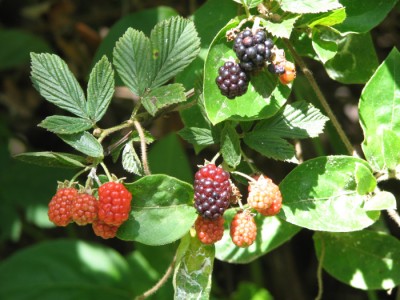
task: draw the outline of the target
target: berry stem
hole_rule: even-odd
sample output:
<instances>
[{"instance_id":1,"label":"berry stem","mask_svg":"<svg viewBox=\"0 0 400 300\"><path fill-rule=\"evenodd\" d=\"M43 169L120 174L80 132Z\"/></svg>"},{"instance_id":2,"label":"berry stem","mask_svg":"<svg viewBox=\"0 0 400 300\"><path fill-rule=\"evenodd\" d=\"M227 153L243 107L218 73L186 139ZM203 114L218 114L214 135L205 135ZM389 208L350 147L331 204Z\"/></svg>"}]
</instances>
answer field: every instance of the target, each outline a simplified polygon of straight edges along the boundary
<instances>
[{"instance_id":1,"label":"berry stem","mask_svg":"<svg viewBox=\"0 0 400 300\"><path fill-rule=\"evenodd\" d=\"M136 120L134 120L133 123L138 133L140 139L141 151L141 158L145 175L151 175L151 174L148 163L147 154L147 149L146 140L143 129L140 123Z\"/></svg>"},{"instance_id":2,"label":"berry stem","mask_svg":"<svg viewBox=\"0 0 400 300\"><path fill-rule=\"evenodd\" d=\"M221 155L219 151L217 154L216 152L216 154L212 159L210 162L211 164L215 164L216 161L219 157Z\"/></svg>"},{"instance_id":3,"label":"berry stem","mask_svg":"<svg viewBox=\"0 0 400 300\"><path fill-rule=\"evenodd\" d=\"M304 61L301 57L296 51L290 41L286 39L282 39L293 56L296 62L309 82L312 88L316 94L318 99L328 116L336 130L340 138L345 146L347 150L350 155L356 155L355 151L352 145L330 107L325 97L319 87L312 73L308 68Z\"/></svg>"},{"instance_id":4,"label":"berry stem","mask_svg":"<svg viewBox=\"0 0 400 300\"><path fill-rule=\"evenodd\" d=\"M101 183L96 173L97 170L96 167L93 167L89 173L88 176L88 178L91 178L95 180L99 187L101 184Z\"/></svg>"},{"instance_id":5,"label":"berry stem","mask_svg":"<svg viewBox=\"0 0 400 300\"><path fill-rule=\"evenodd\" d=\"M250 13L249 9L244 0L241 0L241 3L245 10L247 18L248 16L249 18L251 14Z\"/></svg>"},{"instance_id":6,"label":"berry stem","mask_svg":"<svg viewBox=\"0 0 400 300\"><path fill-rule=\"evenodd\" d=\"M243 177L252 182L257 182L256 180L248 175L238 171L233 171L230 173L235 174L236 174Z\"/></svg>"},{"instance_id":7,"label":"berry stem","mask_svg":"<svg viewBox=\"0 0 400 300\"><path fill-rule=\"evenodd\" d=\"M242 149L241 150L241 154L244 160L248 165L250 169L251 169L253 173L257 173L258 171L257 169L254 165L253 161L246 155Z\"/></svg>"},{"instance_id":8,"label":"berry stem","mask_svg":"<svg viewBox=\"0 0 400 300\"><path fill-rule=\"evenodd\" d=\"M99 143L100 143L110 134L123 129L126 128L132 127L132 121L130 120L127 121L119 125L102 130L102 131L98 139L97 139Z\"/></svg>"},{"instance_id":9,"label":"berry stem","mask_svg":"<svg viewBox=\"0 0 400 300\"><path fill-rule=\"evenodd\" d=\"M171 275L174 269L177 257L177 255L175 254L171 263L167 269L165 273L161 279L150 289L145 292L141 295L136 297L135 300L141 300L146 298L150 296L160 289L162 286L168 279Z\"/></svg>"},{"instance_id":10,"label":"berry stem","mask_svg":"<svg viewBox=\"0 0 400 300\"><path fill-rule=\"evenodd\" d=\"M319 262L317 270L318 291L318 293L315 299L316 300L320 300L322 299L323 289L322 269L325 253L325 245L324 240L321 240L321 253L319 258Z\"/></svg>"},{"instance_id":11,"label":"berry stem","mask_svg":"<svg viewBox=\"0 0 400 300\"><path fill-rule=\"evenodd\" d=\"M101 162L100 165L101 165L103 169L106 174L107 177L109 181L113 181L112 177L108 169L104 163L105 162ZM101 186L101 183L100 184Z\"/></svg>"},{"instance_id":12,"label":"berry stem","mask_svg":"<svg viewBox=\"0 0 400 300\"><path fill-rule=\"evenodd\" d=\"M82 174L90 169L92 167L85 167L84 169L76 173L71 179L69 185L68 183L68 187L71 187L74 183L77 178L78 177Z\"/></svg>"}]
</instances>

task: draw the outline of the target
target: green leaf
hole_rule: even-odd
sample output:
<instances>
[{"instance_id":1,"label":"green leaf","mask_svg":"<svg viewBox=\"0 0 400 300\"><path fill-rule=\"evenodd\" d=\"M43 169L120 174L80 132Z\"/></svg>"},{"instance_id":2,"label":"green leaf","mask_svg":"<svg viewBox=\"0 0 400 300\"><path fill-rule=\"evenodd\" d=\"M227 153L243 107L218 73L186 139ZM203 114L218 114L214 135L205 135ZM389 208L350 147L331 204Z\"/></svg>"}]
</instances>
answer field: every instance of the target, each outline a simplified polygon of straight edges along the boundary
<instances>
[{"instance_id":1,"label":"green leaf","mask_svg":"<svg viewBox=\"0 0 400 300\"><path fill-rule=\"evenodd\" d=\"M264 1L260 0L232 0L248 8L253 8L262 3Z\"/></svg>"},{"instance_id":2,"label":"green leaf","mask_svg":"<svg viewBox=\"0 0 400 300\"><path fill-rule=\"evenodd\" d=\"M44 53L40 54L31 53L31 78L34 86L43 98L44 97L48 101L82 118L88 118L86 107L85 95L77 80L69 69L66 63L57 55Z\"/></svg>"},{"instance_id":3,"label":"green leaf","mask_svg":"<svg viewBox=\"0 0 400 300\"><path fill-rule=\"evenodd\" d=\"M272 159L286 161L296 163L298 162L295 156L295 151L293 146L285 140L273 134L271 134L266 131L253 131L246 134L243 140L249 147L255 150L265 156Z\"/></svg>"},{"instance_id":4,"label":"green leaf","mask_svg":"<svg viewBox=\"0 0 400 300\"><path fill-rule=\"evenodd\" d=\"M309 160L298 166L287 175L280 185L280 189L283 197L282 210L278 216L293 224L313 230L340 232L356 231L367 227L374 223L379 217L379 211L367 212L362 208L364 202L368 199L368 195L360 195L357 190L363 190L362 186L372 186L374 179L372 175L362 177L358 174L370 171L369 166L364 160L353 157L341 156L328 156Z\"/></svg>"},{"instance_id":5,"label":"green leaf","mask_svg":"<svg viewBox=\"0 0 400 300\"><path fill-rule=\"evenodd\" d=\"M377 182L374 176L371 172L369 168L365 168L365 166L363 165L356 165L355 174L355 180L357 187L357 193L360 195L364 195L370 193L374 191L377 185Z\"/></svg>"},{"instance_id":6,"label":"green leaf","mask_svg":"<svg viewBox=\"0 0 400 300\"><path fill-rule=\"evenodd\" d=\"M95 65L91 72L89 79L87 90L87 108L88 114L91 120L95 122L99 121L105 113L109 105L111 100L114 93L114 72L111 65L106 56L103 56L99 62Z\"/></svg>"},{"instance_id":7,"label":"green leaf","mask_svg":"<svg viewBox=\"0 0 400 300\"><path fill-rule=\"evenodd\" d=\"M253 132L261 131L284 138L302 139L312 137L316 137L323 132L325 124L329 119L321 113L319 109L316 108L312 105L304 101L298 101L288 104L274 116L267 120L259 122L255 127Z\"/></svg>"},{"instance_id":8,"label":"green leaf","mask_svg":"<svg viewBox=\"0 0 400 300\"><path fill-rule=\"evenodd\" d=\"M196 57L200 50L200 40L193 22L189 20L176 16L157 24L152 31L150 37L153 51L152 56L154 69L153 72L154 76L150 88L159 87L175 76L191 63Z\"/></svg>"},{"instance_id":9,"label":"green leaf","mask_svg":"<svg viewBox=\"0 0 400 300\"><path fill-rule=\"evenodd\" d=\"M130 218L120 227L117 235L120 239L134 241L149 245L161 245L173 242L181 238L184 234L188 232L195 220L197 215L193 206L193 186L177 179L166 175L150 175L142 178L126 186L133 196L132 207Z\"/></svg>"},{"instance_id":10,"label":"green leaf","mask_svg":"<svg viewBox=\"0 0 400 300\"><path fill-rule=\"evenodd\" d=\"M211 282L213 267L215 250L213 246L208 246L201 243L198 239L187 234L182 240L180 245L177 249L178 257L174 272L173 283L175 291L174 299L200 299L208 300L211 289L212 280Z\"/></svg>"},{"instance_id":11,"label":"green leaf","mask_svg":"<svg viewBox=\"0 0 400 300\"><path fill-rule=\"evenodd\" d=\"M224 160L228 165L234 168L239 165L241 160L241 156L240 139L238 134L235 129L230 123L226 122L221 134L221 153Z\"/></svg>"},{"instance_id":12,"label":"green leaf","mask_svg":"<svg viewBox=\"0 0 400 300\"><path fill-rule=\"evenodd\" d=\"M140 176L143 175L143 168L140 160L135 150L132 142L128 142L125 146L122 153L122 165L125 170L129 172Z\"/></svg>"},{"instance_id":13,"label":"green leaf","mask_svg":"<svg viewBox=\"0 0 400 300\"><path fill-rule=\"evenodd\" d=\"M261 25L265 27L266 30L274 36L275 36L279 38L285 38L289 39L295 23L299 17L299 15L292 15L290 14L287 16L278 23L267 20L262 19L260 23Z\"/></svg>"},{"instance_id":14,"label":"green leaf","mask_svg":"<svg viewBox=\"0 0 400 300\"><path fill-rule=\"evenodd\" d=\"M317 1L313 0L281 0L281 6L282 10L289 12L300 14L309 13L318 13L338 9L344 7L336 0L321 0Z\"/></svg>"},{"instance_id":15,"label":"green leaf","mask_svg":"<svg viewBox=\"0 0 400 300\"><path fill-rule=\"evenodd\" d=\"M232 220L237 211L236 207L227 210L224 214L225 223L224 224L225 229L223 237L220 241L215 244L216 250L216 258L229 263L244 264L253 261L278 247L289 240L300 231L300 228L289 223L281 220L276 217L265 217L258 213L255 217L255 221L257 225L257 236L254 244L246 248L238 248L231 240L229 227Z\"/></svg>"},{"instance_id":16,"label":"green leaf","mask_svg":"<svg viewBox=\"0 0 400 300\"><path fill-rule=\"evenodd\" d=\"M333 277L353 287L365 290L385 289L386 290L391 289L400 283L400 241L386 233L364 230L356 232L335 234L335 233L318 232L314 234L314 241L317 257L321 257L321 251L325 251L322 263L324 269Z\"/></svg>"},{"instance_id":17,"label":"green leaf","mask_svg":"<svg viewBox=\"0 0 400 300\"><path fill-rule=\"evenodd\" d=\"M328 61L325 65L326 70L331 78L342 83L351 84L362 84L368 81L378 66L378 61L370 33L366 34L352 34L345 37L339 44L338 54L332 59Z\"/></svg>"},{"instance_id":18,"label":"green leaf","mask_svg":"<svg viewBox=\"0 0 400 300\"><path fill-rule=\"evenodd\" d=\"M308 14L302 15L296 23L296 27L302 27L306 26L310 28L314 28L316 26L325 26L327 27L342 23L346 18L346 10L345 8L342 8L323 13L312 14Z\"/></svg>"},{"instance_id":19,"label":"green leaf","mask_svg":"<svg viewBox=\"0 0 400 300\"><path fill-rule=\"evenodd\" d=\"M71 168L81 168L85 167L84 163L86 163L85 159L81 156L71 154L67 153L51 152L25 152L27 153L22 153L14 156L15 159L28 163L35 164L41 166L48 167Z\"/></svg>"},{"instance_id":20,"label":"green leaf","mask_svg":"<svg viewBox=\"0 0 400 300\"><path fill-rule=\"evenodd\" d=\"M46 41L42 39L38 36L33 35L27 32L22 31L13 29L0 29L0 41L8 41L0 47L0 70L5 70L17 67L29 63L30 56L30 52L35 52L39 53L44 52L52 52L51 48Z\"/></svg>"},{"instance_id":21,"label":"green leaf","mask_svg":"<svg viewBox=\"0 0 400 300\"><path fill-rule=\"evenodd\" d=\"M329 60L333 58L337 54L338 48L338 44L340 36L329 28L323 27L313 28L312 40L312 44L313 48L321 61L324 64Z\"/></svg>"},{"instance_id":22,"label":"green leaf","mask_svg":"<svg viewBox=\"0 0 400 300\"><path fill-rule=\"evenodd\" d=\"M186 101L186 98L183 85L178 83L175 83L164 86L156 88L145 94L142 99L142 103L146 110L153 116L161 109L174 104Z\"/></svg>"},{"instance_id":23,"label":"green leaf","mask_svg":"<svg viewBox=\"0 0 400 300\"><path fill-rule=\"evenodd\" d=\"M235 300L245 300L243 299L252 300L272 300L274 299L270 293L264 288L254 283L240 281L239 286L235 292L231 295L230 299Z\"/></svg>"},{"instance_id":24,"label":"green leaf","mask_svg":"<svg viewBox=\"0 0 400 300\"><path fill-rule=\"evenodd\" d=\"M193 183L193 173L191 165L189 162L187 155L182 146L182 144L176 134L170 134L159 140L151 147L149 153L148 158L151 170L153 174L167 174L189 183Z\"/></svg>"},{"instance_id":25,"label":"green leaf","mask_svg":"<svg viewBox=\"0 0 400 300\"><path fill-rule=\"evenodd\" d=\"M40 243L17 252L0 264L0 298L17 300L38 299L47 300L61 298L65 300L82 299L94 299L104 300L108 299L125 300L134 298L131 281L135 280L131 277L128 265L122 256L113 249L81 241L65 240L57 240L53 241Z\"/></svg>"},{"instance_id":26,"label":"green leaf","mask_svg":"<svg viewBox=\"0 0 400 300\"><path fill-rule=\"evenodd\" d=\"M92 128L93 124L92 120L73 117L65 116L54 115L48 117L41 122L38 126L46 129L51 132L58 134L72 134L81 132Z\"/></svg>"},{"instance_id":27,"label":"green leaf","mask_svg":"<svg viewBox=\"0 0 400 300\"><path fill-rule=\"evenodd\" d=\"M186 127L185 127L178 132L181 137L185 140L192 144L201 145L208 146L206 145L211 145L217 143L214 138L212 130L209 128Z\"/></svg>"},{"instance_id":28,"label":"green leaf","mask_svg":"<svg viewBox=\"0 0 400 300\"><path fill-rule=\"evenodd\" d=\"M361 0L340 0L341 4L346 7L346 12L347 16L344 22L340 24L335 26L338 30L344 33L349 32L357 32L359 33L368 32L383 21L387 15L392 9L398 0L367 0L369 1Z\"/></svg>"},{"instance_id":29,"label":"green leaf","mask_svg":"<svg viewBox=\"0 0 400 300\"><path fill-rule=\"evenodd\" d=\"M149 39L142 32L129 28L116 44L113 53L113 62L118 73L124 84L137 96L142 96L150 85L151 80L154 75L152 68L151 53L151 44Z\"/></svg>"},{"instance_id":30,"label":"green leaf","mask_svg":"<svg viewBox=\"0 0 400 300\"><path fill-rule=\"evenodd\" d=\"M366 201L363 208L367 211L379 210L396 209L397 204L396 203L396 199L394 195L392 193L384 191L379 191Z\"/></svg>"},{"instance_id":31,"label":"green leaf","mask_svg":"<svg viewBox=\"0 0 400 300\"><path fill-rule=\"evenodd\" d=\"M225 35L227 31L237 26L239 21L234 20L224 27L216 36L211 45L205 62L204 79L204 100L206 113L210 121L214 124L221 122L227 119L242 121L256 120L270 117L276 113L286 100L290 93L290 87L285 85L278 84L276 76L267 72L262 72L257 75L252 77L247 92L241 96L231 100L222 95L214 80L218 75L218 67L222 65L226 60L234 60L235 54L232 49L232 44L227 42Z\"/></svg>"},{"instance_id":32,"label":"green leaf","mask_svg":"<svg viewBox=\"0 0 400 300\"><path fill-rule=\"evenodd\" d=\"M102 146L93 135L86 131L75 134L59 134L58 136L65 142L71 146L78 151L83 153L91 157L98 158L103 158L103 150Z\"/></svg>"},{"instance_id":33,"label":"green leaf","mask_svg":"<svg viewBox=\"0 0 400 300\"><path fill-rule=\"evenodd\" d=\"M397 165L399 154L398 148L390 148L398 144L398 136L400 136L400 90L398 83L400 80L400 54L397 49L393 49L386 59L379 67L365 86L362 92L359 104L360 123L364 133L364 139L362 147L366 157L375 170L380 170Z\"/></svg>"}]
</instances>

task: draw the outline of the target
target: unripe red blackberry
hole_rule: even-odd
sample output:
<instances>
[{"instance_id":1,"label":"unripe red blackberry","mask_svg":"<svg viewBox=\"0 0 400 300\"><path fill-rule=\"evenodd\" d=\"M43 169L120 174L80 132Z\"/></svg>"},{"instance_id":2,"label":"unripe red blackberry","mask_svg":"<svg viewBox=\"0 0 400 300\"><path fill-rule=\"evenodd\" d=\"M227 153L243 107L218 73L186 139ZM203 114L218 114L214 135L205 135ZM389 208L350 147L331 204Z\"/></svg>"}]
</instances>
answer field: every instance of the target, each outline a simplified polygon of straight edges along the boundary
<instances>
[{"instance_id":1,"label":"unripe red blackberry","mask_svg":"<svg viewBox=\"0 0 400 300\"><path fill-rule=\"evenodd\" d=\"M233 243L239 247L247 247L253 244L256 238L257 232L257 228L256 224L252 215L249 211L241 211L236 214L233 219L231 223L230 229L230 233Z\"/></svg>"},{"instance_id":2,"label":"unripe red blackberry","mask_svg":"<svg viewBox=\"0 0 400 300\"><path fill-rule=\"evenodd\" d=\"M95 220L92 224L92 228L95 234L96 235L103 238L104 239L114 238L116 236L119 226L116 226L107 224L100 220Z\"/></svg>"},{"instance_id":3,"label":"unripe red blackberry","mask_svg":"<svg viewBox=\"0 0 400 300\"><path fill-rule=\"evenodd\" d=\"M229 173L225 171L220 167L218 167L213 164L207 164L195 173L194 190L195 194L194 195L195 204L194 205L198 213L205 218L214 220L222 216L225 211L229 206L232 191L231 190L230 177Z\"/></svg>"},{"instance_id":4,"label":"unripe red blackberry","mask_svg":"<svg viewBox=\"0 0 400 300\"><path fill-rule=\"evenodd\" d=\"M274 45L273 41L267 37L266 32L260 29L254 35L250 29L246 29L238 34L234 41L233 49L237 56L240 61L240 65L244 71L252 71L261 69L265 66L265 62L269 60L271 56L271 50Z\"/></svg>"},{"instance_id":5,"label":"unripe red blackberry","mask_svg":"<svg viewBox=\"0 0 400 300\"><path fill-rule=\"evenodd\" d=\"M48 205L48 214L49 220L57 226L67 226L72 220L72 204L76 199L78 194L78 190L74 188L66 187L68 188L62 188L58 189L56 193L51 200Z\"/></svg>"},{"instance_id":6,"label":"unripe red blackberry","mask_svg":"<svg viewBox=\"0 0 400 300\"><path fill-rule=\"evenodd\" d=\"M222 94L230 99L243 95L247 91L249 80L247 74L243 71L239 65L231 61L227 61L224 65L220 67L218 72L219 74L217 78L216 77L216 82Z\"/></svg>"},{"instance_id":7,"label":"unripe red blackberry","mask_svg":"<svg viewBox=\"0 0 400 300\"><path fill-rule=\"evenodd\" d=\"M272 216L278 214L281 208L282 197L279 186L275 185L270 178L261 175L255 182L250 182L248 187L249 191L247 202L248 202L249 206L253 208L263 215L266 216Z\"/></svg>"},{"instance_id":8,"label":"unripe red blackberry","mask_svg":"<svg viewBox=\"0 0 400 300\"><path fill-rule=\"evenodd\" d=\"M76 200L72 204L71 210L72 214L72 220L77 224L82 226L91 223L97 219L98 209L98 202L96 198L92 195L85 193L78 194Z\"/></svg>"},{"instance_id":9,"label":"unripe red blackberry","mask_svg":"<svg viewBox=\"0 0 400 300\"><path fill-rule=\"evenodd\" d=\"M198 216L195 223L195 228L197 235L198 239L204 244L213 244L222 239L224 231L224 218L221 216L214 220L207 219L202 217L203 216Z\"/></svg>"}]
</instances>

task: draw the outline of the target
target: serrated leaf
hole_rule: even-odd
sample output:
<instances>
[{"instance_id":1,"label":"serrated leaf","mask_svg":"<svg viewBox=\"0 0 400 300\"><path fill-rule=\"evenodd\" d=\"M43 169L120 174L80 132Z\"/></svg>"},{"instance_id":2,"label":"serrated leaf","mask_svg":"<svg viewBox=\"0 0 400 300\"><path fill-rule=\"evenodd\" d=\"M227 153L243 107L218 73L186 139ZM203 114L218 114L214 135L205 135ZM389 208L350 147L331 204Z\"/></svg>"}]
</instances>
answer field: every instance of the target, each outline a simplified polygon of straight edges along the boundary
<instances>
[{"instance_id":1,"label":"serrated leaf","mask_svg":"<svg viewBox=\"0 0 400 300\"><path fill-rule=\"evenodd\" d=\"M298 166L287 175L280 185L280 189L283 196L282 209L278 216L293 224L313 230L340 232L356 231L367 227L374 223L379 217L379 211L373 211L367 212L361 207L368 198L368 195L360 195L357 191L360 185L369 186L370 182L357 182L356 177L356 172L360 167L363 171L372 173L368 164L363 160L355 157L339 156L329 156L327 157L319 157L305 162ZM369 181L376 180L372 177L365 176L363 180Z\"/></svg>"},{"instance_id":2,"label":"serrated leaf","mask_svg":"<svg viewBox=\"0 0 400 300\"><path fill-rule=\"evenodd\" d=\"M308 14L302 15L296 24L296 27L305 27L313 28L316 26L324 26L329 27L338 24L342 23L346 18L346 10L345 8L342 8L327 12L323 13L313 14Z\"/></svg>"},{"instance_id":3,"label":"serrated leaf","mask_svg":"<svg viewBox=\"0 0 400 300\"><path fill-rule=\"evenodd\" d=\"M152 31L150 37L152 47L153 71L154 76L150 88L156 88L166 83L167 81L175 76L192 62L196 57L200 50L200 40L193 22L187 19L177 16L164 21L157 24Z\"/></svg>"},{"instance_id":4,"label":"serrated leaf","mask_svg":"<svg viewBox=\"0 0 400 300\"><path fill-rule=\"evenodd\" d=\"M218 87L215 82L215 79L218 75L218 67L228 60L233 60L237 57L232 48L231 43L226 41L225 33L239 24L238 20L233 20L220 30L220 31L214 39L211 45L206 59L204 73L204 102L207 115L212 124L216 124L228 119L232 120L245 121L256 120L270 117L276 113L286 100L290 93L290 86L278 84L277 77L267 72L262 72L252 77L247 91L245 94L232 100L222 95Z\"/></svg>"},{"instance_id":5,"label":"serrated leaf","mask_svg":"<svg viewBox=\"0 0 400 300\"><path fill-rule=\"evenodd\" d=\"M58 134L72 134L81 132L90 129L93 125L92 120L73 117L53 115L48 117L41 122L38 126L46 129L51 132Z\"/></svg>"},{"instance_id":6,"label":"serrated leaf","mask_svg":"<svg viewBox=\"0 0 400 300\"><path fill-rule=\"evenodd\" d=\"M212 133L212 129L208 128L186 127L182 129L177 133L182 137L182 138L190 143L194 144L208 146L206 145L211 145L217 143L214 138Z\"/></svg>"},{"instance_id":7,"label":"serrated leaf","mask_svg":"<svg viewBox=\"0 0 400 300\"><path fill-rule=\"evenodd\" d=\"M289 12L300 14L311 13L319 13L341 8L343 7L338 0L321 0L317 1L313 0L281 0L281 6L282 10Z\"/></svg>"},{"instance_id":8,"label":"serrated leaf","mask_svg":"<svg viewBox=\"0 0 400 300\"><path fill-rule=\"evenodd\" d=\"M142 32L129 28L121 38L117 42L113 52L113 62L118 73L124 84L137 96L142 96L150 85L152 77L154 76L151 57L151 44L149 39Z\"/></svg>"},{"instance_id":9,"label":"serrated leaf","mask_svg":"<svg viewBox=\"0 0 400 300\"><path fill-rule=\"evenodd\" d=\"M314 243L317 257L321 257L321 252L324 251L324 257L322 263L323 268L333 277L353 287L365 290L383 289L388 290L393 288L400 283L400 243L398 239L385 233L365 230L349 233L334 233L318 232L314 234Z\"/></svg>"},{"instance_id":10,"label":"serrated leaf","mask_svg":"<svg viewBox=\"0 0 400 300\"><path fill-rule=\"evenodd\" d=\"M262 3L264 1L260 0L233 0L233 1L245 6L248 8L253 8Z\"/></svg>"},{"instance_id":11,"label":"serrated leaf","mask_svg":"<svg viewBox=\"0 0 400 300\"><path fill-rule=\"evenodd\" d=\"M338 53L330 60L325 65L326 70L331 79L348 84L363 84L368 81L378 66L378 60L372 40L371 36L368 32L367 34L351 34L342 39L339 43Z\"/></svg>"},{"instance_id":12,"label":"serrated leaf","mask_svg":"<svg viewBox=\"0 0 400 300\"><path fill-rule=\"evenodd\" d=\"M364 210L368 211L381 210L396 209L397 205L395 196L392 193L384 191L379 191L370 198L366 200L364 206L363 205Z\"/></svg>"},{"instance_id":13,"label":"serrated leaf","mask_svg":"<svg viewBox=\"0 0 400 300\"><path fill-rule=\"evenodd\" d=\"M86 131L80 133L74 134L59 134L58 136L65 142L71 146L78 151L95 158L103 158L103 150L102 146L93 135Z\"/></svg>"},{"instance_id":14,"label":"serrated leaf","mask_svg":"<svg viewBox=\"0 0 400 300\"><path fill-rule=\"evenodd\" d=\"M240 139L238 134L235 129L230 123L226 122L226 123L221 133L221 153L224 160L228 165L234 168L239 164L241 160L241 156Z\"/></svg>"},{"instance_id":15,"label":"serrated leaf","mask_svg":"<svg viewBox=\"0 0 400 300\"><path fill-rule=\"evenodd\" d=\"M346 9L347 16L343 23L342 23L334 27L343 33L355 32L360 33L368 32L383 21L389 12L391 11L398 0L376 0L372 1L358 0L340 0L340 1Z\"/></svg>"},{"instance_id":16,"label":"serrated leaf","mask_svg":"<svg viewBox=\"0 0 400 300\"><path fill-rule=\"evenodd\" d=\"M287 105L274 116L267 120L259 122L255 127L253 132L257 132L261 131L266 132L271 135L275 135L282 138L287 138L300 139L312 137L316 137L323 132L325 124L329 119L321 113L319 109L316 108L312 105L304 101L297 101Z\"/></svg>"},{"instance_id":17,"label":"serrated leaf","mask_svg":"<svg viewBox=\"0 0 400 300\"><path fill-rule=\"evenodd\" d=\"M129 172L140 176L143 175L143 169L142 164L135 150L132 142L128 142L124 147L123 151L122 152L122 165L125 170Z\"/></svg>"},{"instance_id":18,"label":"serrated leaf","mask_svg":"<svg viewBox=\"0 0 400 300\"><path fill-rule=\"evenodd\" d=\"M193 206L193 187L189 184L172 177L165 175L150 175L142 178L130 184L126 184L127 189L131 192L135 200L132 203L132 208L129 220L124 223L119 229L117 236L124 240L137 241L144 244L151 245L161 245L173 242L181 238L184 234L188 232L195 220L197 215Z\"/></svg>"},{"instance_id":19,"label":"serrated leaf","mask_svg":"<svg viewBox=\"0 0 400 300\"><path fill-rule=\"evenodd\" d=\"M107 299L120 300L132 299L135 290L131 283L132 277L128 264L122 255L113 249L103 246L75 240L59 240L41 242L17 252L0 263L0 299L57 299L61 293L63 300L86 299L96 299L103 300Z\"/></svg>"},{"instance_id":20,"label":"serrated leaf","mask_svg":"<svg viewBox=\"0 0 400 300\"><path fill-rule=\"evenodd\" d=\"M232 241L230 234L230 225L233 218L237 211L236 207L227 210L224 214L225 224L224 222L225 231L221 240L215 244L216 250L216 258L229 263L242 264L249 263L266 254L289 240L300 231L300 228L282 220L276 217L266 217L259 214L255 215L255 220L257 227L257 236L255 242L250 246L246 248L238 248Z\"/></svg>"},{"instance_id":21,"label":"serrated leaf","mask_svg":"<svg viewBox=\"0 0 400 300\"><path fill-rule=\"evenodd\" d=\"M27 153L22 153L14 156L15 159L28 163L46 167L75 168L81 168L85 167L84 163L86 163L85 159L81 156L71 154L67 153L51 152L25 152Z\"/></svg>"},{"instance_id":22,"label":"serrated leaf","mask_svg":"<svg viewBox=\"0 0 400 300\"><path fill-rule=\"evenodd\" d=\"M95 122L99 121L105 113L108 107L114 93L114 72L111 65L106 56L103 56L100 61L96 63L90 74L87 90L87 108L88 114L91 120Z\"/></svg>"},{"instance_id":23,"label":"serrated leaf","mask_svg":"<svg viewBox=\"0 0 400 300\"><path fill-rule=\"evenodd\" d=\"M322 27L317 26L319 28L314 28L312 32L313 32L312 37L312 44L313 48L321 61L324 64L335 56L338 50L338 43L340 39L340 35L334 32L330 28Z\"/></svg>"},{"instance_id":24,"label":"serrated leaf","mask_svg":"<svg viewBox=\"0 0 400 300\"><path fill-rule=\"evenodd\" d=\"M398 50L394 48L385 60L379 67L365 86L362 92L359 104L360 123L364 133L364 139L362 146L365 156L375 170L380 170L397 165L399 154L398 149L390 148L398 144L398 136L400 136L400 90L398 83L400 80L400 54ZM386 163L385 159L389 160Z\"/></svg>"},{"instance_id":25,"label":"serrated leaf","mask_svg":"<svg viewBox=\"0 0 400 300\"><path fill-rule=\"evenodd\" d=\"M174 299L200 299L205 300L209 299L211 288L211 282L215 251L214 247L212 246L202 244L198 239L187 234L182 240L180 245L177 250L178 258L174 272L173 283L175 291Z\"/></svg>"},{"instance_id":26,"label":"serrated leaf","mask_svg":"<svg viewBox=\"0 0 400 300\"><path fill-rule=\"evenodd\" d=\"M293 146L285 140L275 135L270 134L265 131L253 131L248 133L244 136L243 141L251 148L255 150L260 153L266 157L278 160L286 161L296 163L298 162L295 156L295 151Z\"/></svg>"},{"instance_id":27,"label":"serrated leaf","mask_svg":"<svg viewBox=\"0 0 400 300\"><path fill-rule=\"evenodd\" d=\"M81 87L76 79L64 61L58 55L43 53L41 54L31 53L31 78L34 86L41 95L48 101L82 118L88 118L85 96Z\"/></svg>"},{"instance_id":28,"label":"serrated leaf","mask_svg":"<svg viewBox=\"0 0 400 300\"><path fill-rule=\"evenodd\" d=\"M285 38L289 39L295 23L299 17L299 15L288 15L278 23L267 20L262 19L260 23L266 30L274 36L278 37L279 38Z\"/></svg>"},{"instance_id":29,"label":"serrated leaf","mask_svg":"<svg viewBox=\"0 0 400 300\"><path fill-rule=\"evenodd\" d=\"M174 83L156 88L145 94L142 99L142 104L150 114L154 116L159 110L168 106L178 103L186 101L186 98L183 85L178 83Z\"/></svg>"}]
</instances>

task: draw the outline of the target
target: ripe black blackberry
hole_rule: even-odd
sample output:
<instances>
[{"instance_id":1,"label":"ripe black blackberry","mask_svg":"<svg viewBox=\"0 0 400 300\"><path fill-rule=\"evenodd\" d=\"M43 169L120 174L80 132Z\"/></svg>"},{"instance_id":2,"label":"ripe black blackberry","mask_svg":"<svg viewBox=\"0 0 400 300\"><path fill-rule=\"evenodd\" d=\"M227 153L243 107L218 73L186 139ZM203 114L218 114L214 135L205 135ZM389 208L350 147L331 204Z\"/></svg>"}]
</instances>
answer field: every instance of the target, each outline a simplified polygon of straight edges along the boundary
<instances>
[{"instance_id":1,"label":"ripe black blackberry","mask_svg":"<svg viewBox=\"0 0 400 300\"><path fill-rule=\"evenodd\" d=\"M208 164L198 170L195 175L194 188L194 197L195 203L194 205L198 213L204 218L214 220L222 216L225 211L229 206L232 191L231 190L230 177L229 173L218 167L213 164Z\"/></svg>"},{"instance_id":2,"label":"ripe black blackberry","mask_svg":"<svg viewBox=\"0 0 400 300\"><path fill-rule=\"evenodd\" d=\"M217 78L216 77L216 82L222 94L230 99L243 95L247 91L248 85L248 78L247 74L243 71L239 65L231 61L227 61L224 65L219 68L219 74Z\"/></svg>"},{"instance_id":3,"label":"ripe black blackberry","mask_svg":"<svg viewBox=\"0 0 400 300\"><path fill-rule=\"evenodd\" d=\"M280 75L284 73L285 73L285 67L279 64L274 64L272 63L268 65L268 71L274 74L276 74Z\"/></svg>"},{"instance_id":4,"label":"ripe black blackberry","mask_svg":"<svg viewBox=\"0 0 400 300\"><path fill-rule=\"evenodd\" d=\"M265 66L265 62L269 60L271 56L271 50L274 45L273 41L269 38L267 38L266 32L260 29L254 35L250 29L246 29L238 34L234 41L233 49L237 56L240 61L240 65L242 69L248 72L261 69Z\"/></svg>"}]
</instances>

